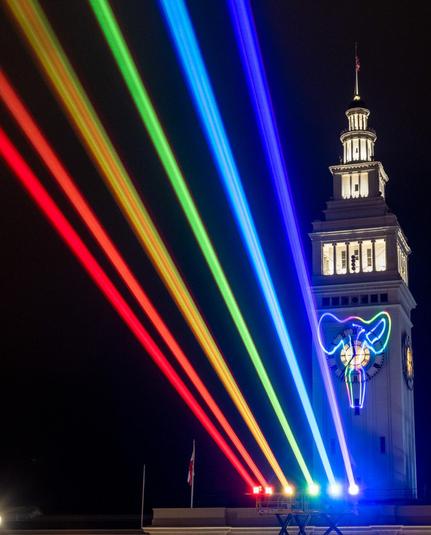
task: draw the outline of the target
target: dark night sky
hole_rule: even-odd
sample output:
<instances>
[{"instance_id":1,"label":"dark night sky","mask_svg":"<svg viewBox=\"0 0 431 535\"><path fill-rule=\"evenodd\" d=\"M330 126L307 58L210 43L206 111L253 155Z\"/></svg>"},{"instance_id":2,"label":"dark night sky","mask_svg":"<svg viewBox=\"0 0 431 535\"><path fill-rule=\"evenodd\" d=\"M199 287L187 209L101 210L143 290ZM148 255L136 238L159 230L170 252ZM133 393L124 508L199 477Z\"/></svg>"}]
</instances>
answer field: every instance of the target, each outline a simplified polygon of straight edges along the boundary
<instances>
[{"instance_id":1,"label":"dark night sky","mask_svg":"<svg viewBox=\"0 0 431 535\"><path fill-rule=\"evenodd\" d=\"M142 464L147 463L147 506L185 506L188 500L186 475L193 437L197 442L197 504L247 504L243 483L17 183L13 175L2 165L0 225L1 250L0 305L1 320L0 367L0 508L32 503L48 513L138 513ZM413 251L410 261L411 288L419 306L414 312L415 391L419 489L422 498L431 499L431 467L428 432L430 363L427 351L427 306L431 298L427 276L429 271L429 175L429 9L395 2L329 2L254 0L253 7L306 249L311 220L319 218L332 189L328 165L336 163L340 154L339 131L346 126L345 111L353 92L353 42L358 40L361 60L360 93L371 110L370 122L377 132L376 156L388 172L387 202L399 219ZM42 5L144 199L281 463L295 480L297 469L198 248L86 2L75 0L49 0ZM310 457L311 441L279 349L179 67L156 0L116 0L113 6L248 322L305 451ZM190 11L293 337L308 378L310 346L291 261L259 139L225 2L221 0L188 0ZM0 51L2 66L138 276L143 285L262 467L271 474L199 347L113 201L54 98L8 14L2 10ZM7 113L1 109L1 123L90 246L117 280Z\"/></svg>"}]
</instances>

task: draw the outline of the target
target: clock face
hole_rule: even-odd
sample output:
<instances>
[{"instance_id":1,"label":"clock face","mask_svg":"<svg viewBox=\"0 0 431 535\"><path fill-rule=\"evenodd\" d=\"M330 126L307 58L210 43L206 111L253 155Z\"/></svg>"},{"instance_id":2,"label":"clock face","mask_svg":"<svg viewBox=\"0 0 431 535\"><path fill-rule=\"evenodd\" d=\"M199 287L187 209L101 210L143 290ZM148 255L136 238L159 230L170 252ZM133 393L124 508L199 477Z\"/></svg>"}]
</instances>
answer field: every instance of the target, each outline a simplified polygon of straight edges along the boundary
<instances>
[{"instance_id":1,"label":"clock face","mask_svg":"<svg viewBox=\"0 0 431 535\"><path fill-rule=\"evenodd\" d=\"M340 348L339 352L335 350L333 353L326 351L328 363L331 369L340 379L344 379L347 371L362 368L365 372L364 381L370 380L382 368L384 359L384 353L380 343L374 351L371 350L367 341L363 336L365 332L359 325L354 324L338 333L332 342L332 346Z\"/></svg>"},{"instance_id":2,"label":"clock face","mask_svg":"<svg viewBox=\"0 0 431 535\"><path fill-rule=\"evenodd\" d=\"M330 313L323 314L319 323L319 338L322 348L326 354L329 367L339 379L345 381L350 405L353 408L362 408L365 398L366 383L376 375L383 366L386 347L389 339L391 323L389 313L381 312L369 320L353 316L341 319ZM339 329L335 337L330 338L330 333L338 328Z\"/></svg>"},{"instance_id":3,"label":"clock face","mask_svg":"<svg viewBox=\"0 0 431 535\"><path fill-rule=\"evenodd\" d=\"M411 343L409 337L405 337L403 352L403 366L404 376L406 381L407 387L411 390L413 389L414 379L414 374L413 353Z\"/></svg>"},{"instance_id":4,"label":"clock face","mask_svg":"<svg viewBox=\"0 0 431 535\"><path fill-rule=\"evenodd\" d=\"M341 362L344 367L349 367L356 368L360 366L365 367L369 364L370 360L370 353L369 349L358 340L354 340L351 344L346 344L343 348L340 353L340 358Z\"/></svg>"}]
</instances>

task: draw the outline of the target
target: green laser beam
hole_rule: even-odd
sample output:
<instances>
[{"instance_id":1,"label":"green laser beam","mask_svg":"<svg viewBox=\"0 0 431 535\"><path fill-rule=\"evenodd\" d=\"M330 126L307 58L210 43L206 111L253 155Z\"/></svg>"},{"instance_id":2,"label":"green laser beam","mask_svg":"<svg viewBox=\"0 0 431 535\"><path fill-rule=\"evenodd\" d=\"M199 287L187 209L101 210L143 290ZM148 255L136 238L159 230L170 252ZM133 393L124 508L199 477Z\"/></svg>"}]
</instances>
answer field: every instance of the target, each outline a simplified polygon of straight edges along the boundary
<instances>
[{"instance_id":1,"label":"green laser beam","mask_svg":"<svg viewBox=\"0 0 431 535\"><path fill-rule=\"evenodd\" d=\"M305 478L308 484L312 484L313 480L262 361L216 253L166 136L146 89L111 8L107 0L88 0L130 93L139 114L154 146L196 239L248 353L273 408Z\"/></svg>"}]
</instances>

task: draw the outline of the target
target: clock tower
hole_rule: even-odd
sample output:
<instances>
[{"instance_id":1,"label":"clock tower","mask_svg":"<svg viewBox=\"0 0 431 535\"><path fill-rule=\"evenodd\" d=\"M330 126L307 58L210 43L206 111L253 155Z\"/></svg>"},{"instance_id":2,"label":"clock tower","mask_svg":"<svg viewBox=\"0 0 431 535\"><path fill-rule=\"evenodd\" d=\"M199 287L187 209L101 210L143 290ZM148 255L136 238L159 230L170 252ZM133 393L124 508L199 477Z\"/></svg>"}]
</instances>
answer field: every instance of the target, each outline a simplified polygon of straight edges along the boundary
<instances>
[{"instance_id":1,"label":"clock tower","mask_svg":"<svg viewBox=\"0 0 431 535\"><path fill-rule=\"evenodd\" d=\"M368 125L370 112L359 94L358 81L359 61L356 59L356 80L353 100L346 112L348 126L340 135L343 151L340 163L329 168L333 178L333 195L324 211L324 220L313 222L312 243L312 282L319 320L319 341L331 370L354 473L364 498L393 500L415 498L417 494L413 386L413 357L411 341L411 311L416 304L408 286L408 259L410 248L396 216L388 208L384 192L389 180L382 164L373 157L377 133ZM317 361L313 357L313 403L324 439L337 476L342 479L344 468Z\"/></svg>"}]
</instances>

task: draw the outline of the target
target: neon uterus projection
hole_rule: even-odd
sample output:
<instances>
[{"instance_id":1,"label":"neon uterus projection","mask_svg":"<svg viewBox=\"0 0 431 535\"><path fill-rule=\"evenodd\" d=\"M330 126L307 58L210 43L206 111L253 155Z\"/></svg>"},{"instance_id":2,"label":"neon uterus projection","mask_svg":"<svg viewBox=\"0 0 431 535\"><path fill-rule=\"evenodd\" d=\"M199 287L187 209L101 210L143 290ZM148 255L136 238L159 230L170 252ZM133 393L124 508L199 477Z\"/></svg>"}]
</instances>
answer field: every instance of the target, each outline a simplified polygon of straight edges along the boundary
<instances>
[{"instance_id":1,"label":"neon uterus projection","mask_svg":"<svg viewBox=\"0 0 431 535\"><path fill-rule=\"evenodd\" d=\"M391 319L387 311L382 311L368 320L355 316L351 316L341 319L331 313L324 313L319 320L319 328L318 333L320 345L327 356L329 366L341 380L345 381L350 408L363 408L365 399L366 387L367 382L382 368L384 353L388 343L391 329ZM334 324L343 325L343 329L334 336Z\"/></svg>"}]
</instances>

